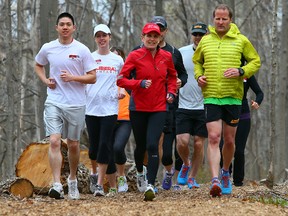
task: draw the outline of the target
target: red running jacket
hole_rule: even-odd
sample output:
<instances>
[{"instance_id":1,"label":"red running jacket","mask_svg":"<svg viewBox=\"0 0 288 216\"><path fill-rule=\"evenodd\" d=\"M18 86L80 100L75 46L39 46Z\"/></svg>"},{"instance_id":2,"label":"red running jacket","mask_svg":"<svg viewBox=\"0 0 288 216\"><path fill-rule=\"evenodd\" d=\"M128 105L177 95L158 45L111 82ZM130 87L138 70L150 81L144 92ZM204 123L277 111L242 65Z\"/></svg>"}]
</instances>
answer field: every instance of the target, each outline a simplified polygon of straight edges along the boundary
<instances>
[{"instance_id":1,"label":"red running jacket","mask_svg":"<svg viewBox=\"0 0 288 216\"><path fill-rule=\"evenodd\" d=\"M144 47L133 51L128 55L128 56L121 71L118 76L117 83L118 86L126 89L131 91L131 95L130 99L129 110L134 111L152 112L167 111L168 107L166 100L167 93L172 93L175 97L176 93L176 88L177 73L174 66L171 53L164 50L158 48L154 58L149 50ZM148 80L152 79L152 85L148 89L141 87L141 80Z\"/></svg>"}]
</instances>

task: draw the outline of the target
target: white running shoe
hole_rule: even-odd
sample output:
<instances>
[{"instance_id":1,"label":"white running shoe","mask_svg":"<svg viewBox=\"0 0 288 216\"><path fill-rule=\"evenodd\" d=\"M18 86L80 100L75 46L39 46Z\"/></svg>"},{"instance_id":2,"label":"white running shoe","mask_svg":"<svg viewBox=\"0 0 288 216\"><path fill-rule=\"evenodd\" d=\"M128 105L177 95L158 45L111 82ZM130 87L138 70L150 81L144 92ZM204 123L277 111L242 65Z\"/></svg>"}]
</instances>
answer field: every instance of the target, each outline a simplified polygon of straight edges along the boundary
<instances>
[{"instance_id":1,"label":"white running shoe","mask_svg":"<svg viewBox=\"0 0 288 216\"><path fill-rule=\"evenodd\" d=\"M56 182L52 184L54 185L49 189L48 196L55 199L64 199L64 194L63 187L61 183Z\"/></svg>"},{"instance_id":2,"label":"white running shoe","mask_svg":"<svg viewBox=\"0 0 288 216\"><path fill-rule=\"evenodd\" d=\"M67 178L68 190L68 199L75 200L80 199L80 194L78 188L78 184L77 179L74 180L70 180L70 177Z\"/></svg>"},{"instance_id":3,"label":"white running shoe","mask_svg":"<svg viewBox=\"0 0 288 216\"><path fill-rule=\"evenodd\" d=\"M125 176L120 176L117 178L118 186L118 190L119 194L121 192L126 192L128 191L128 187L127 180Z\"/></svg>"},{"instance_id":4,"label":"white running shoe","mask_svg":"<svg viewBox=\"0 0 288 216\"><path fill-rule=\"evenodd\" d=\"M94 193L94 196L105 196L104 190L102 186L98 185L96 185L96 189Z\"/></svg>"},{"instance_id":5,"label":"white running shoe","mask_svg":"<svg viewBox=\"0 0 288 216\"><path fill-rule=\"evenodd\" d=\"M147 176L146 178L147 171L145 166L143 166L143 171L142 173L138 173L137 171L137 187L139 191L143 193L144 192L146 191L147 185Z\"/></svg>"},{"instance_id":6,"label":"white running shoe","mask_svg":"<svg viewBox=\"0 0 288 216\"><path fill-rule=\"evenodd\" d=\"M149 184L148 185L144 194L144 200L147 201L153 201L153 200L155 197L155 191L153 185Z\"/></svg>"},{"instance_id":7,"label":"white running shoe","mask_svg":"<svg viewBox=\"0 0 288 216\"><path fill-rule=\"evenodd\" d=\"M90 180L90 190L92 193L93 194L94 194L96 189L98 178L98 174L91 174L89 178Z\"/></svg>"}]
</instances>

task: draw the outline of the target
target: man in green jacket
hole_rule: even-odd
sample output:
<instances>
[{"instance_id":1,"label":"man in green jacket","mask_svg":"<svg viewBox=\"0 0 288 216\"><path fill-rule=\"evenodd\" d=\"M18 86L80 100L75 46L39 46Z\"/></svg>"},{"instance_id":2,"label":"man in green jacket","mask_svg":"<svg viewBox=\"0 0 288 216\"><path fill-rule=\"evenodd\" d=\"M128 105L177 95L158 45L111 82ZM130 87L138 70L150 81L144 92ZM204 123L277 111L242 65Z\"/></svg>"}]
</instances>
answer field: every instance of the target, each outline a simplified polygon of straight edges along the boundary
<instances>
[{"instance_id":1,"label":"man in green jacket","mask_svg":"<svg viewBox=\"0 0 288 216\"><path fill-rule=\"evenodd\" d=\"M193 61L195 66L195 78L203 91L206 120L206 124L208 132L208 142L207 155L212 177L212 184L210 188L210 195L214 197L232 193L232 185L230 180L229 167L234 155L235 147L235 136L241 109L241 102L243 94L243 79L248 78L258 71L261 64L259 55L251 43L245 36L241 34L237 26L232 21L232 11L226 4L220 4L213 10L213 16L214 26L209 28L210 34L203 37L196 50L193 57ZM223 158L223 166L221 170L219 182L218 176L220 167L220 157L219 144L223 130L224 143L222 152ZM244 58L247 64L242 64Z\"/></svg>"}]
</instances>

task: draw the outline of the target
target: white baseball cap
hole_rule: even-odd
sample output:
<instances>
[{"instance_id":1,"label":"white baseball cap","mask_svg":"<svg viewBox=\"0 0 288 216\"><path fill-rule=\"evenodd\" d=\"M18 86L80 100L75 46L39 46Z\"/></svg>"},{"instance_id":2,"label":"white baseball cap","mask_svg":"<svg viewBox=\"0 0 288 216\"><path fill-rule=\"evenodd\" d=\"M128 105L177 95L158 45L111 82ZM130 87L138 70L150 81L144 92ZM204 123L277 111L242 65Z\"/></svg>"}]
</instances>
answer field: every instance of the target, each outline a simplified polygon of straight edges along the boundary
<instances>
[{"instance_id":1,"label":"white baseball cap","mask_svg":"<svg viewBox=\"0 0 288 216\"><path fill-rule=\"evenodd\" d=\"M111 34L111 32L108 26L104 24L100 24L96 26L95 25L94 32L94 37L96 33L100 31L101 31L107 34Z\"/></svg>"}]
</instances>

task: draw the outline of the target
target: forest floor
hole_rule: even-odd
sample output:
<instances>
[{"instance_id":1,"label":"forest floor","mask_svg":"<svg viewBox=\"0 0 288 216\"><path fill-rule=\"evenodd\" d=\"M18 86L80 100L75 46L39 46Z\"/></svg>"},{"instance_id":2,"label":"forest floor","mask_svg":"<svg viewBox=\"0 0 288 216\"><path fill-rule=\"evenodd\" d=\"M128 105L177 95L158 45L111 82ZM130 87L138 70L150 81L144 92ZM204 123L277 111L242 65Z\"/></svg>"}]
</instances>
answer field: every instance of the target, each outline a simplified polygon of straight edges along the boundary
<instances>
[{"instance_id":1,"label":"forest floor","mask_svg":"<svg viewBox=\"0 0 288 216\"><path fill-rule=\"evenodd\" d=\"M209 197L209 184L201 184L201 188L190 190L185 187L180 191L167 191L159 189L159 192L154 200L149 202L143 201L143 194L138 192L130 192L118 194L114 197L95 197L91 194L81 194L80 200L67 200L67 194L63 200L55 200L43 195L34 195L32 198L20 200L5 194L0 194L0 215L11 215L20 216L25 215L30 216L37 215L67 215L71 216L78 215L84 216L89 215L113 216L115 215L124 216L162 216L171 215L175 216L182 215L182 216L189 215L234 215L244 215L246 216L251 215L256 216L271 215L275 216L288 215L288 184L284 184L276 186L271 190L266 187L255 182L249 182L241 187L233 187L233 191L232 195L225 195L215 198Z\"/></svg>"}]
</instances>

